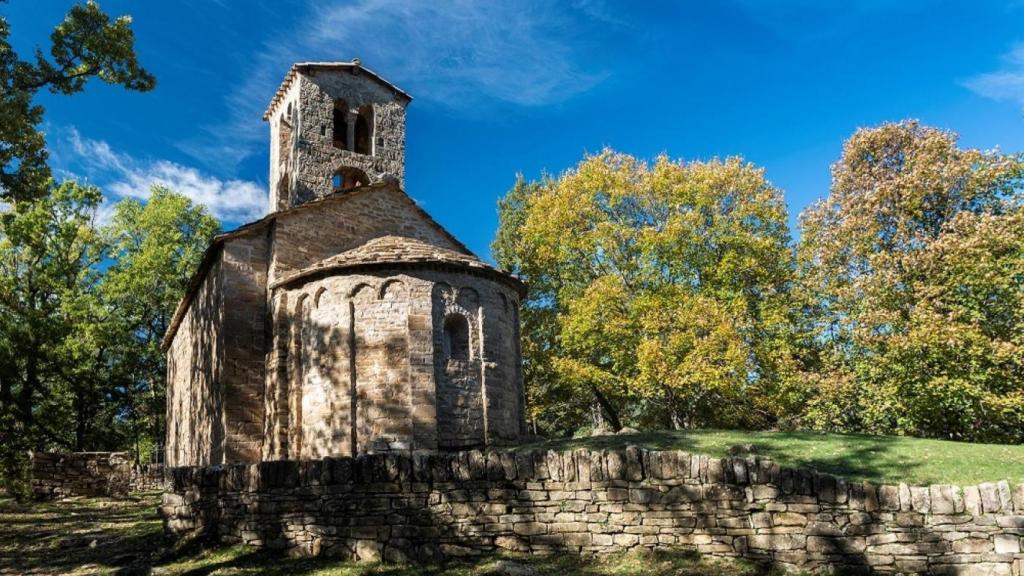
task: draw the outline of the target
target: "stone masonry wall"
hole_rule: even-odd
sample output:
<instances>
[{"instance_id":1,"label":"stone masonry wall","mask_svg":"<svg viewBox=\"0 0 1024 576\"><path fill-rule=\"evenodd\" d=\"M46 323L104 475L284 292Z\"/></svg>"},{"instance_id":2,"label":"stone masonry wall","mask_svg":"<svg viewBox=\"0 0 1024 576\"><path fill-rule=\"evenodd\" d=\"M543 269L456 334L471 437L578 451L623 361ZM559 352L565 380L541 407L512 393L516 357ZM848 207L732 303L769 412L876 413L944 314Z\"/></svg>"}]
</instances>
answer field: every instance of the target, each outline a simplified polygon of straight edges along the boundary
<instances>
[{"instance_id":1,"label":"stone masonry wall","mask_svg":"<svg viewBox=\"0 0 1024 576\"><path fill-rule=\"evenodd\" d=\"M168 351L166 419L167 425L165 461L170 466L218 464L222 462L224 454L223 397L224 347L223 328L224 318L223 281L220 255L207 273L172 341Z\"/></svg>"},{"instance_id":2,"label":"stone masonry wall","mask_svg":"<svg viewBox=\"0 0 1024 576\"><path fill-rule=\"evenodd\" d=\"M330 194L333 190L331 179L337 169L347 167L361 169L368 177L370 182L378 182L391 177L401 186L404 181L405 128L405 99L395 95L375 81L366 76L343 71L321 71L312 76L300 75L297 81L300 87L297 99L298 121L295 190L291 200L294 205ZM332 133L335 101L343 101L353 112L364 105L372 107L373 141L372 154L361 154L332 146ZM354 123L354 114L349 120L349 125Z\"/></svg>"},{"instance_id":3,"label":"stone masonry wall","mask_svg":"<svg viewBox=\"0 0 1024 576\"><path fill-rule=\"evenodd\" d=\"M297 75L270 120L270 211L280 210L329 195L334 191L332 177L340 168L354 168L366 174L369 184L393 179L400 187L404 182L405 131L407 98L397 94L367 75L345 70L308 70ZM360 111L369 111L372 140L369 154L333 146L333 137L336 103L348 111L345 120L352 130Z\"/></svg>"},{"instance_id":4,"label":"stone masonry wall","mask_svg":"<svg viewBox=\"0 0 1024 576\"><path fill-rule=\"evenodd\" d=\"M106 496L124 499L131 492L139 492L163 490L166 486L163 464L149 464L135 465L130 463L129 454L122 452L99 452L53 453L35 452L32 458L32 492L36 499L48 499L75 496Z\"/></svg>"},{"instance_id":5,"label":"stone masonry wall","mask_svg":"<svg viewBox=\"0 0 1024 576\"><path fill-rule=\"evenodd\" d=\"M750 457L720 459L673 451L647 451L632 447L624 450L555 452L526 450L403 455L389 454L323 460L266 462L258 465L174 469L172 490L164 495L161 508L167 530L175 534L206 532L225 542L239 542L300 554L323 554L363 559L380 558L396 561L479 554L500 549L530 552L601 553L635 548L684 547L712 556L742 557L787 568L888 573L965 574L1019 576L1022 572L1021 538L1024 534L1024 484L1013 489L1004 482L965 487L946 486L914 487L851 482L806 470L784 469L768 460Z\"/></svg>"},{"instance_id":6,"label":"stone masonry wall","mask_svg":"<svg viewBox=\"0 0 1024 576\"><path fill-rule=\"evenodd\" d=\"M224 463L249 463L260 461L264 428L264 397L266 358L266 297L269 250L267 234L259 233L233 238L224 244L221 261L223 278L222 297L224 304L222 311L223 323L220 328L220 342L223 347L223 369L221 382L223 398L221 406L224 422Z\"/></svg>"},{"instance_id":7,"label":"stone masonry wall","mask_svg":"<svg viewBox=\"0 0 1024 576\"><path fill-rule=\"evenodd\" d=\"M168 350L167 463L172 466L256 462L263 458L300 455L305 458L336 454L333 450L306 454L287 447L301 426L280 417L288 412L297 414L303 407L289 405L295 396L288 351L294 343L276 333L289 328L289 318L302 303L296 292L283 310L268 286L299 270L384 235L401 235L452 250L462 249L436 225L432 223L396 185L392 185L351 193L343 199L327 200L313 209L282 213L268 230L259 227L225 241L171 342ZM481 370L487 390L488 437L507 443L519 437L522 418L522 380L517 344L509 337L515 334L515 293L503 287L498 294L491 288L493 281L475 278L484 299L484 358L490 359ZM414 428L417 446L436 446L436 425L431 411L434 405L434 361L408 362L413 408L426 424ZM422 360L433 353L429 340L419 336L430 329L429 295L419 298L410 293L400 302L381 303L375 314L387 314L388 307L425 306L426 310L409 309L408 354ZM345 440L323 437L325 443ZM501 299L490 306L487 299ZM324 336L310 333L307 338Z\"/></svg>"},{"instance_id":8,"label":"stone masonry wall","mask_svg":"<svg viewBox=\"0 0 1024 576\"><path fill-rule=\"evenodd\" d=\"M32 456L32 472L31 485L34 498L42 500L75 496L95 496L126 497L130 489L131 479L131 466L127 452L103 452L53 453L35 452Z\"/></svg>"},{"instance_id":9,"label":"stone masonry wall","mask_svg":"<svg viewBox=\"0 0 1024 576\"><path fill-rule=\"evenodd\" d=\"M436 270L384 270L359 274L330 275L293 286L275 289L271 306L275 325L265 398L266 423L263 459L311 459L392 450L400 451L505 444L518 440L523 418L519 361L510 325L515 299L513 291L499 282L466 274ZM463 391L448 380L452 362L441 343L446 314L459 313L467 319L468 335L473 351L464 364L469 368Z\"/></svg>"}]
</instances>

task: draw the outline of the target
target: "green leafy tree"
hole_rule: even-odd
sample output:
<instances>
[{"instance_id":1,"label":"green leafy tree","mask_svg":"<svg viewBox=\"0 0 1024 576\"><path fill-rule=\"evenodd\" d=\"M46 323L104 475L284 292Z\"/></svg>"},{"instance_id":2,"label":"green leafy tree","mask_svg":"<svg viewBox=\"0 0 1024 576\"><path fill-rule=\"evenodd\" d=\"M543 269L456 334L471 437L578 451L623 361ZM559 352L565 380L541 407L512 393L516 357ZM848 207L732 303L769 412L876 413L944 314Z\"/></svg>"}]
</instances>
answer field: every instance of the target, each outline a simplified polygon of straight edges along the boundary
<instances>
[{"instance_id":1,"label":"green leafy tree","mask_svg":"<svg viewBox=\"0 0 1024 576\"><path fill-rule=\"evenodd\" d=\"M0 198L7 200L28 200L47 194L50 174L44 136L39 129L44 109L32 101L39 90L46 89L53 93L69 95L82 91L90 78L97 77L108 83L121 85L131 90L147 91L155 86L155 78L138 64L134 50L134 40L130 17L124 16L111 20L94 1L73 6L51 34L49 56L37 49L31 60L21 60L9 42L10 28L6 18L0 16Z\"/></svg>"},{"instance_id":2,"label":"green leafy tree","mask_svg":"<svg viewBox=\"0 0 1024 576\"><path fill-rule=\"evenodd\" d=\"M958 148L955 134L908 121L859 130L845 143L842 158L834 167L831 194L802 214L800 256L803 284L817 303L815 319L823 362L807 412L808 424L823 428L963 438L1024 440L1024 363L1022 308L1024 281L1021 265L1021 188L1024 166L1020 156Z\"/></svg>"},{"instance_id":3,"label":"green leafy tree","mask_svg":"<svg viewBox=\"0 0 1024 576\"><path fill-rule=\"evenodd\" d=\"M763 425L776 422L788 411L784 392L801 370L791 288L794 266L781 193L766 181L763 171L737 158L704 162L677 162L663 156L651 164L606 149L559 177L529 183L520 179L499 205L500 226L493 250L499 265L524 277L531 289L523 311L524 359L533 416L553 430L572 431L585 423L586 415L596 413L615 429L629 422L644 426Z\"/></svg>"},{"instance_id":4,"label":"green leafy tree","mask_svg":"<svg viewBox=\"0 0 1024 576\"><path fill-rule=\"evenodd\" d=\"M0 262L4 269L0 295L0 435L0 448L4 478L13 489L12 480L24 479L25 447L70 446L65 435L42 415L47 406L63 406L61 386L72 386L73 374L69 362L76 355L68 343L74 316L91 309L83 295L95 253L95 229L91 224L100 193L93 188L51 182L43 133L39 129L44 109L33 101L40 89L66 95L78 93L92 77L133 90L147 91L155 85L154 78L137 63L129 17L111 19L93 2L73 6L51 35L49 55L38 49L29 60L20 58L9 42L10 28L6 18L0 17L0 223Z\"/></svg>"},{"instance_id":5,"label":"green leafy tree","mask_svg":"<svg viewBox=\"0 0 1024 576\"><path fill-rule=\"evenodd\" d=\"M176 306L201 258L220 225L203 207L192 203L188 198L163 187L154 186L146 204L130 199L123 200L116 205L111 223L103 230L109 241L112 264L107 270L100 287L102 298L109 311L116 312L106 324L113 347L120 351L118 371L123 375L123 387L117 391L123 400L124 416L129 424L131 437L136 448L158 442L164 435L166 361L160 345Z\"/></svg>"},{"instance_id":6,"label":"green leafy tree","mask_svg":"<svg viewBox=\"0 0 1024 576\"><path fill-rule=\"evenodd\" d=\"M0 438L7 480L22 478L25 450L45 446L54 446L66 449L76 448L62 425L66 420L57 417L51 408L62 404L65 390L78 385L74 365L70 362L77 323L81 318L81 306L94 283L95 265L102 256L102 244L92 223L101 195L98 189L68 182L53 188L49 194L29 202L18 202L15 209L0 214L0 375Z\"/></svg>"}]
</instances>

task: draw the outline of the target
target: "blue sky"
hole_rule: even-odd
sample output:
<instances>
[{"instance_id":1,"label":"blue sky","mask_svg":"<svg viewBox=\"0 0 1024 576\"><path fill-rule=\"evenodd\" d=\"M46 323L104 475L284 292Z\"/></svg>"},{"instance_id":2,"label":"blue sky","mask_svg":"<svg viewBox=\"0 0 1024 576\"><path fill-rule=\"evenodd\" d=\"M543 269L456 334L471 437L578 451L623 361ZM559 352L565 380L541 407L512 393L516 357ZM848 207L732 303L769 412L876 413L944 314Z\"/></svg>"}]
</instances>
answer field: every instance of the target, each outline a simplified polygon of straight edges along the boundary
<instances>
[{"instance_id":1,"label":"blue sky","mask_svg":"<svg viewBox=\"0 0 1024 576\"><path fill-rule=\"evenodd\" d=\"M111 14L132 14L141 62L158 77L158 88L147 94L130 93L95 82L74 98L44 95L48 141L56 169L102 186L109 199L146 195L151 181L165 182L205 204L231 228L265 213L268 170L268 129L260 115L292 61L361 59L364 64L410 92L415 98L408 110L407 191L478 254L487 258L496 225L496 203L520 172L531 178L562 171L605 146L646 158L662 153L691 160L738 155L766 168L769 180L784 190L793 226L800 210L829 191L829 167L854 129L909 117L958 132L964 146L1024 151L1024 2L824 1L621 2L596 0L565 2L359 0L350 2L192 0L156 2L102 0L100 5ZM23 56L43 43L69 4L58 0L11 0L0 8L12 24L12 41Z\"/></svg>"}]
</instances>

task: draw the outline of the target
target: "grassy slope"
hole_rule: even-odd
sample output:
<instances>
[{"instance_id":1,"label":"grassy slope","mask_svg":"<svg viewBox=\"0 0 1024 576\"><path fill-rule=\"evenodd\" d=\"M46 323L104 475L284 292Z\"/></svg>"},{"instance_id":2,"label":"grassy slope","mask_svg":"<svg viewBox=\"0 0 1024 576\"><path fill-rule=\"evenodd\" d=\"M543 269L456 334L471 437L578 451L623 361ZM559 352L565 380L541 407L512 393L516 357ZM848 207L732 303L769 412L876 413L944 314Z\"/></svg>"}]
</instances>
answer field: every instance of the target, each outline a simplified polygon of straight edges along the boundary
<instances>
[{"instance_id":1,"label":"grassy slope","mask_svg":"<svg viewBox=\"0 0 1024 576\"><path fill-rule=\"evenodd\" d=\"M703 430L699 431L669 431L552 441L531 446L561 450L579 447L596 448L622 447L632 444L653 449L674 449L723 457L733 445L752 444L756 454L770 457L783 466L812 468L846 478L880 483L947 484L969 485L1006 479L1011 483L1024 483L1024 445L976 444L902 437L857 435L824 434L809 432L785 432Z\"/></svg>"}]
</instances>

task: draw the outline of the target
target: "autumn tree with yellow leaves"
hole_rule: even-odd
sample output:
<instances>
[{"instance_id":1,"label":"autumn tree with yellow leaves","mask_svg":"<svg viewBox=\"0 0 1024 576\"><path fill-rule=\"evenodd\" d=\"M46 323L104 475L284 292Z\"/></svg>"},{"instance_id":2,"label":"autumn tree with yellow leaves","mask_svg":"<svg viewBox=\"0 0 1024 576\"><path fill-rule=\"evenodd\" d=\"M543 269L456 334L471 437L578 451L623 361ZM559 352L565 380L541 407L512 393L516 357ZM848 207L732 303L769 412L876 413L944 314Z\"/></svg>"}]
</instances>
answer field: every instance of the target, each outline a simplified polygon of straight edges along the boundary
<instances>
[{"instance_id":1,"label":"autumn tree with yellow leaves","mask_svg":"<svg viewBox=\"0 0 1024 576\"><path fill-rule=\"evenodd\" d=\"M798 321L791 291L795 268L782 193L765 179L764 171L738 158L687 163L660 156L652 164L607 149L586 159L562 176L531 183L520 179L500 205L500 227L493 249L499 265L520 275L531 287L523 312L525 364L532 415L552 431L571 432L586 423L680 428L704 426L771 426L796 408L786 404L788 384L801 368Z\"/></svg>"},{"instance_id":2,"label":"autumn tree with yellow leaves","mask_svg":"<svg viewBox=\"0 0 1024 576\"><path fill-rule=\"evenodd\" d=\"M1024 163L1020 155L958 148L956 134L908 121L859 130L845 144L841 158L834 166L830 195L807 210L801 217L800 267L803 283L816 305L814 320L823 364L811 380L806 425L818 428L1018 442L1024 440L1024 213L1021 206Z\"/></svg>"},{"instance_id":3,"label":"autumn tree with yellow leaves","mask_svg":"<svg viewBox=\"0 0 1024 576\"><path fill-rule=\"evenodd\" d=\"M650 163L606 149L559 176L519 182L499 204L500 226L493 250L499 265L524 277L532 290L523 310L524 358L532 418L550 433L570 433L595 425L686 428L712 426L790 428L913 435L980 441L1024 442L1024 160L1021 155L959 148L956 134L907 121L858 130L845 144L828 195L801 214L799 243L791 244L782 192L768 183L763 170L736 158L687 163L663 156Z\"/></svg>"}]
</instances>

